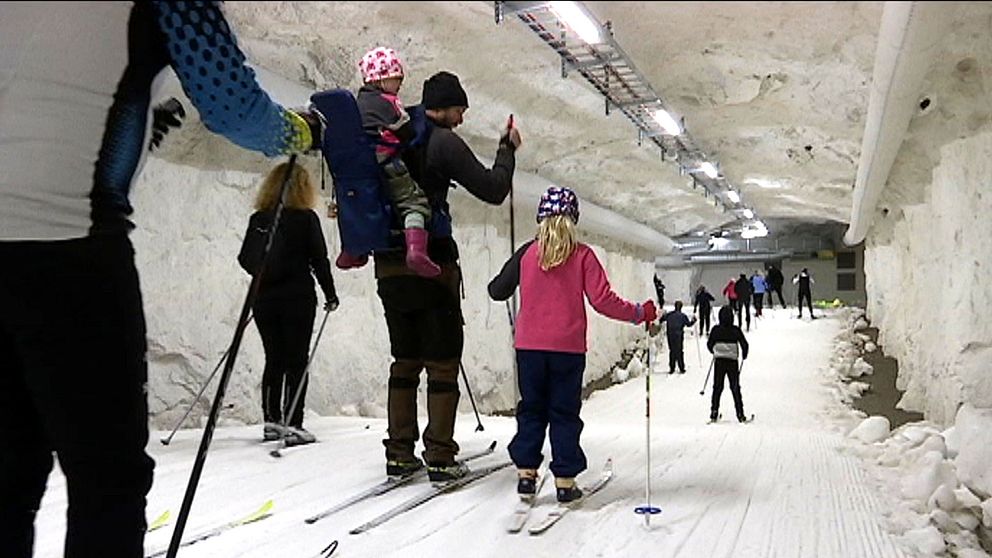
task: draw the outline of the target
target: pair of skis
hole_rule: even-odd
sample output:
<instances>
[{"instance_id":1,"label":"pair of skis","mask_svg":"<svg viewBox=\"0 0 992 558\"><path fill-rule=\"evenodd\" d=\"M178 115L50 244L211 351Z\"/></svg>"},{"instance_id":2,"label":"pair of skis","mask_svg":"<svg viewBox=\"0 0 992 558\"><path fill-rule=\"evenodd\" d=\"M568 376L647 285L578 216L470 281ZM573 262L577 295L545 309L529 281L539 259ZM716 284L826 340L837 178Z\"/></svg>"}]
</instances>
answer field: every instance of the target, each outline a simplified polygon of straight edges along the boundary
<instances>
[{"instance_id":1,"label":"pair of skis","mask_svg":"<svg viewBox=\"0 0 992 558\"><path fill-rule=\"evenodd\" d=\"M743 421L742 424L747 424L752 423L755 419L755 414L752 414ZM718 422L722 419L722 414L720 414L717 419L711 419L707 421L707 424L714 424Z\"/></svg>"},{"instance_id":2,"label":"pair of skis","mask_svg":"<svg viewBox=\"0 0 992 558\"><path fill-rule=\"evenodd\" d=\"M212 538L235 528L262 520L270 516L274 505L273 500L268 500L259 508L241 519L207 530L195 535L180 543L180 548L190 546L199 542ZM170 514L167 510L149 526L148 531L150 532L167 524ZM163 556L167 553L167 548L151 554L146 558L155 558Z\"/></svg>"},{"instance_id":3,"label":"pair of skis","mask_svg":"<svg viewBox=\"0 0 992 558\"><path fill-rule=\"evenodd\" d=\"M581 503L602 489L613 478L613 470L612 459L608 459L604 465L599 477L593 484L583 489L583 498L577 502L565 504L560 503L547 512L545 516L529 527L527 532L531 535L538 535L547 531L571 511L581 507ZM508 533L517 533L521 531L529 518L547 474L546 468L539 479L538 487L534 496L521 500L507 522L506 529Z\"/></svg>"}]
</instances>

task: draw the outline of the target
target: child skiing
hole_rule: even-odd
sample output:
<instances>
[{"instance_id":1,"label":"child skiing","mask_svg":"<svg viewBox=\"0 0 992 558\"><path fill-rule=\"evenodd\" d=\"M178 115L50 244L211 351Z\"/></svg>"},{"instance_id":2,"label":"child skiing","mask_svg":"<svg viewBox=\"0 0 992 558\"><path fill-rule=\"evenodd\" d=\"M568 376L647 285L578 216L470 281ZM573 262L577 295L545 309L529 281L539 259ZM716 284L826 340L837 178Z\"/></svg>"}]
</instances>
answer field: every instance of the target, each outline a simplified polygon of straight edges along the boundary
<instances>
[{"instance_id":1,"label":"child skiing","mask_svg":"<svg viewBox=\"0 0 992 558\"><path fill-rule=\"evenodd\" d=\"M359 64L364 84L358 91L357 102L365 131L374 139L376 146L376 160L382 167L390 200L404 230L407 266L418 275L432 277L440 275L440 269L429 257L427 251L428 232L425 227L430 216L430 207L426 195L410 175L399 155L401 144L412 140L415 132L410 124L410 118L397 95L403 81L404 70L400 59L394 49L379 47L365 54ZM368 260L368 254L350 254L343 250L336 261L337 268L346 269L363 266Z\"/></svg>"},{"instance_id":2,"label":"child skiing","mask_svg":"<svg viewBox=\"0 0 992 558\"><path fill-rule=\"evenodd\" d=\"M653 299L637 304L626 301L613 292L604 270L590 247L575 240L579 212L577 196L568 188L550 187L541 199L537 210L538 239L527 242L515 253L489 285L490 296L495 300L507 300L519 284L521 308L515 325L515 344L521 400L518 404L516 416L518 430L509 447L511 457L518 470L518 493L525 498L536 493L537 470L544 457L541 452L549 424L553 459L549 468L556 478L557 500L563 503L575 501L584 495L575 482L575 477L586 468L586 458L579 444L583 423L580 417L582 382L585 363L587 325L584 296L596 311L608 317L637 324L653 322L658 316Z\"/></svg>"},{"instance_id":3,"label":"child skiing","mask_svg":"<svg viewBox=\"0 0 992 558\"><path fill-rule=\"evenodd\" d=\"M741 360L747 360L749 345L740 327L734 325L734 312L729 305L721 308L718 314L718 325L711 330L707 343L707 347L714 357L714 381L711 405L710 422L718 421L720 399L723 389L725 376L729 381L730 387L733 396L736 415L739 422L743 423L749 421L744 412L739 382L740 370L738 366L738 357L739 351Z\"/></svg>"}]
</instances>

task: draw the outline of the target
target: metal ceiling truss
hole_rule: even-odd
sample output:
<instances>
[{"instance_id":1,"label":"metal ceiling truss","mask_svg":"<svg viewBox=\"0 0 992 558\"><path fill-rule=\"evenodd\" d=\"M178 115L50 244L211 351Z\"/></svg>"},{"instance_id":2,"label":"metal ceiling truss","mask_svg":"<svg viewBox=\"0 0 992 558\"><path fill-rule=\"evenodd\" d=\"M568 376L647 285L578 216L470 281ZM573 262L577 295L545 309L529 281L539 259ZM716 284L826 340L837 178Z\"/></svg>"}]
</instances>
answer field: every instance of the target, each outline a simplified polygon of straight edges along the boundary
<instances>
[{"instance_id":1,"label":"metal ceiling truss","mask_svg":"<svg viewBox=\"0 0 992 558\"><path fill-rule=\"evenodd\" d=\"M501 23L506 14L514 14L561 57L561 77L567 77L570 71L579 72L605 99L605 114L609 115L613 109L621 112L638 128L638 146L646 139L659 146L661 161L671 160L679 165L681 174L690 174L694 190L699 185L704 188L704 196L713 195L716 208L722 205L724 212L730 211L741 221L758 220L757 214L750 220L742 214L748 208L741 202L736 203L727 198L728 192L734 189L722 174L712 179L699 168L702 163L709 160L686 129L684 117L680 123L682 133L677 136L669 135L653 116L659 108L674 114L614 38L610 22L601 25L586 9L586 13L601 31L601 42L594 44L586 43L567 27L551 9L548 2L497 2L494 7L496 24Z\"/></svg>"}]
</instances>

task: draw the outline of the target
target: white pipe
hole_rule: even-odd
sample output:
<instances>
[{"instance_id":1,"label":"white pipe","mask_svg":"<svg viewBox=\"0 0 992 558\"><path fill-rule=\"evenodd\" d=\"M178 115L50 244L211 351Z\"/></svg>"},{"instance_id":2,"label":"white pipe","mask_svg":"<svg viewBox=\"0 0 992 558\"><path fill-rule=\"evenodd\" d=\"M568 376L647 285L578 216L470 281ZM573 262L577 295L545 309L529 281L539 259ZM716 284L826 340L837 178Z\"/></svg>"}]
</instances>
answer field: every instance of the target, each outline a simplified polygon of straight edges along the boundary
<instances>
[{"instance_id":1,"label":"white pipe","mask_svg":"<svg viewBox=\"0 0 992 558\"><path fill-rule=\"evenodd\" d=\"M854 245L863 241L874 218L874 213L916 107L924 78L932 63L950 20L947 13L954 9L941 2L885 2L883 9L876 52L871 92L852 202L850 225L844 237L846 245Z\"/></svg>"}]
</instances>

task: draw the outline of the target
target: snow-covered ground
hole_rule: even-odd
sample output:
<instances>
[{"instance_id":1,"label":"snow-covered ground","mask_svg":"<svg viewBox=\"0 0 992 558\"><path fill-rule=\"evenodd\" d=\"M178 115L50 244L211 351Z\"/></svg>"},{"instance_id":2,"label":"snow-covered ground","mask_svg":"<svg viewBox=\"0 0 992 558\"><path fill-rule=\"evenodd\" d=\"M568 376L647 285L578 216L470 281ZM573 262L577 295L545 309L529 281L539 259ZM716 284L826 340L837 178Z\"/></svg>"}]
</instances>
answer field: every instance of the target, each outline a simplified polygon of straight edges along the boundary
<instances>
[{"instance_id":1,"label":"snow-covered ground","mask_svg":"<svg viewBox=\"0 0 992 558\"><path fill-rule=\"evenodd\" d=\"M322 443L291 450L279 461L267 455L273 445L260 443L261 426L224 428L217 430L186 532L188 536L245 515L270 498L276 502L272 516L182 550L181 557L310 557L336 538L341 544L334 556L481 556L852 557L915 556L942 536L935 530L900 536L909 527L926 527L926 510L915 514L885 486L908 473L916 444L933 445L936 429L923 425L916 428L924 436L895 435L873 446L846 435L860 421L841 401L848 389L838 389L838 369L849 365L852 316L845 310L819 321L796 320L792 310L769 311L748 334L753 350L743 370L742 387L746 412L758 415L753 425L735 422L729 391L724 393L722 422L707 426L708 399L698 395L709 361L704 344L698 360L695 337L686 338L687 375L667 376L667 352L652 360L652 503L663 508L647 529L633 508L645 504L644 376L636 359L628 368L629 380L593 395L582 410L586 426L582 440L591 465L583 478L590 483L607 457L614 458L615 480L544 535L506 534L501 523L516 503L514 471L507 468L458 492L441 497L360 536L347 531L426 488L426 482L406 487L306 526L303 519L382 479L384 471L381 440L386 426L382 419L310 416L306 423ZM168 509L176 516L201 432L183 430L167 448L158 442L162 432L154 432L148 448L157 461L155 483L149 497L149 521ZM60 556L66 502L63 477L54 474L38 518L37 557ZM515 427L511 418L483 417L485 432L476 432L473 415L460 416L457 438L464 452L480 449L496 439L498 450L476 466L503 461ZM148 554L167 547L172 525L147 536ZM552 506L553 494L546 484L531 522ZM920 491L930 487L925 481L903 483ZM939 474L943 459L931 453ZM959 518L963 503L947 513Z\"/></svg>"}]
</instances>

